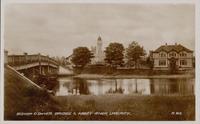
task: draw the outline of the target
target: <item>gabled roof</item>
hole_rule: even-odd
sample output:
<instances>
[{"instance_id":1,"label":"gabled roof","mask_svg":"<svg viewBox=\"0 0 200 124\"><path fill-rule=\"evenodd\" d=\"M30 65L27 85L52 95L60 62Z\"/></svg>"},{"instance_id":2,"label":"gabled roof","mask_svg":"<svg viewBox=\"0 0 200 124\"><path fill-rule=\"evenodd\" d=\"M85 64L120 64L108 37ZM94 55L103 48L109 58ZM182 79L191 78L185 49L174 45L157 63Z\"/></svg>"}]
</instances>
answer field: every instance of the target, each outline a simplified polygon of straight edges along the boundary
<instances>
[{"instance_id":1,"label":"gabled roof","mask_svg":"<svg viewBox=\"0 0 200 124\"><path fill-rule=\"evenodd\" d=\"M163 51L168 52L174 51L179 52L184 51L188 52L192 52L194 51L190 50L182 45L178 44L179 45L163 45L156 49L154 52L159 52Z\"/></svg>"}]
</instances>

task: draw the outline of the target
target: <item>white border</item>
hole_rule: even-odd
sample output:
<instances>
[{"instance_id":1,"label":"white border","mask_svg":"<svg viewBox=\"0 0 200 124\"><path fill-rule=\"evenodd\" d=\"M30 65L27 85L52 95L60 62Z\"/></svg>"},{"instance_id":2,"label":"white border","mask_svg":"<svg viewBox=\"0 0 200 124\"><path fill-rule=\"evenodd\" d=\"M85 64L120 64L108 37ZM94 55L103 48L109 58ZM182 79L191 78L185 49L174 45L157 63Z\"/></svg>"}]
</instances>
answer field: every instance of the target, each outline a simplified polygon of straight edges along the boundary
<instances>
[{"instance_id":1,"label":"white border","mask_svg":"<svg viewBox=\"0 0 200 124\"><path fill-rule=\"evenodd\" d=\"M196 0L195 16L195 54L196 52L195 57L196 57L195 62L195 64L196 62L195 67L196 65L195 70L196 71L195 75L196 73L195 78L196 76L195 81L196 79L195 86L196 89L195 90L196 99L195 103L196 107L195 105L196 109L196 120L199 124L200 122L200 63L199 65L200 59L200 1L198 0L197 2Z\"/></svg>"},{"instance_id":2,"label":"white border","mask_svg":"<svg viewBox=\"0 0 200 124\"><path fill-rule=\"evenodd\" d=\"M50 124L61 123L84 123L82 124L89 123L131 123L154 124L158 124L162 123L167 124L167 123L178 124L183 124L181 123L188 124L200 124L200 104L199 106L200 100L199 96L200 94L199 90L200 88L200 63L199 65L200 57L200 17L200 1L198 0L2 0L1 3L1 73L0 77L1 81L0 94L1 97L0 102L0 123L5 124L25 124L29 123L33 124L38 123L46 123ZM195 88L196 102L195 106L196 110L196 118L195 116L196 121L91 121L41 121L2 121L4 120L3 116L4 112L3 102L4 103L4 75L4 36L4 7L7 4L11 4L13 3L63 3L106 3L113 3L117 4L130 3L137 3L141 4L145 3L160 4L168 4L166 3L175 4L182 4L180 3L187 4L195 4L195 50L196 64L195 71L196 69Z\"/></svg>"},{"instance_id":3,"label":"white border","mask_svg":"<svg viewBox=\"0 0 200 124\"><path fill-rule=\"evenodd\" d=\"M0 72L1 72L0 75L0 82L1 80L0 85L0 117L1 115L0 119L0 122L2 122L4 114L4 105L3 107L4 99L3 100L4 96L3 93L4 95L4 18L3 20L4 15L4 11L3 6L4 8L4 3L2 0L1 5L1 42L0 44L1 50L0 54L1 52L1 57L0 61L1 59L0 68L1 69Z\"/></svg>"},{"instance_id":4,"label":"white border","mask_svg":"<svg viewBox=\"0 0 200 124\"><path fill-rule=\"evenodd\" d=\"M120 3L118 4L127 3L195 3L196 0L3 0L6 1L8 3Z\"/></svg>"}]
</instances>

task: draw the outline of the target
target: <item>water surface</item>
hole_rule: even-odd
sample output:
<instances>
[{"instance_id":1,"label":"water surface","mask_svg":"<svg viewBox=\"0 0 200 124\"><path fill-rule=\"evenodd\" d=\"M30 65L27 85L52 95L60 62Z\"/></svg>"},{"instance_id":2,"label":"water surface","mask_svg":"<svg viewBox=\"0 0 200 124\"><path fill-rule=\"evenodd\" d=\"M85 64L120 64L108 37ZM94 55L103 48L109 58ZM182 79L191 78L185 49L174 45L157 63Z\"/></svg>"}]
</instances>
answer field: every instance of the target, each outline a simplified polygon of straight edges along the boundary
<instances>
[{"instance_id":1,"label":"water surface","mask_svg":"<svg viewBox=\"0 0 200 124\"><path fill-rule=\"evenodd\" d=\"M56 96L78 95L96 95L115 94L125 94L146 95L194 95L194 79L142 79L80 79L69 77L63 77L58 79L59 83L59 85L55 88L56 94Z\"/></svg>"}]
</instances>

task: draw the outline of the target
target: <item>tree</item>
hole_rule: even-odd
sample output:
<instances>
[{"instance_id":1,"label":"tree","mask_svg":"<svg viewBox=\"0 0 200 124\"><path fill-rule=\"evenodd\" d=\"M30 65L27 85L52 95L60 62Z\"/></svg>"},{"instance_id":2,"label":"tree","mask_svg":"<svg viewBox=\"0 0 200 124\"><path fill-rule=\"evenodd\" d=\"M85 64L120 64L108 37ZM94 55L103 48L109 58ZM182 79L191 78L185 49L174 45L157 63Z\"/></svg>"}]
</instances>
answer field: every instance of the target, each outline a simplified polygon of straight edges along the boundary
<instances>
[{"instance_id":1,"label":"tree","mask_svg":"<svg viewBox=\"0 0 200 124\"><path fill-rule=\"evenodd\" d=\"M146 61L147 65L151 68L149 69L153 69L154 63L153 59L152 61L151 58L152 57L148 56Z\"/></svg>"},{"instance_id":2,"label":"tree","mask_svg":"<svg viewBox=\"0 0 200 124\"><path fill-rule=\"evenodd\" d=\"M144 49L142 49L144 48L140 46L137 42L134 41L130 44L129 44L128 48L126 50L126 57L128 61L127 63L128 63L134 63L135 67L137 68L138 62L138 60L140 60L142 55L143 56L146 54ZM132 64L130 64L132 65L134 65Z\"/></svg>"},{"instance_id":3,"label":"tree","mask_svg":"<svg viewBox=\"0 0 200 124\"><path fill-rule=\"evenodd\" d=\"M91 58L93 58L93 55L90 50L86 47L77 47L79 48L75 48L73 51L72 58L71 60L74 65L75 63L75 66L79 67L83 67L87 64L91 62Z\"/></svg>"},{"instance_id":4,"label":"tree","mask_svg":"<svg viewBox=\"0 0 200 124\"><path fill-rule=\"evenodd\" d=\"M114 42L115 43L110 43L108 47L106 47L105 54L105 62L110 65L114 67L118 66L122 66L124 62L123 60L124 58L124 50L125 50L122 44Z\"/></svg>"}]
</instances>

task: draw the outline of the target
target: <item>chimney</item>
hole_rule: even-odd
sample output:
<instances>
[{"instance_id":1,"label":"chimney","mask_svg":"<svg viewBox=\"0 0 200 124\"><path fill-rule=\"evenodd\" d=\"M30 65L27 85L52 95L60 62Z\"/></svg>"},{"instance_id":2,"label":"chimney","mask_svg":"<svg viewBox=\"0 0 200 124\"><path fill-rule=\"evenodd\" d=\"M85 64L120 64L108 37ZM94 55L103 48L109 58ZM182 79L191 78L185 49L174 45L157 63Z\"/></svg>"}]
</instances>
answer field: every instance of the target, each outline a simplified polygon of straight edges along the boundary
<instances>
[{"instance_id":1,"label":"chimney","mask_svg":"<svg viewBox=\"0 0 200 124\"><path fill-rule=\"evenodd\" d=\"M167 43L164 44L167 46Z\"/></svg>"}]
</instances>

